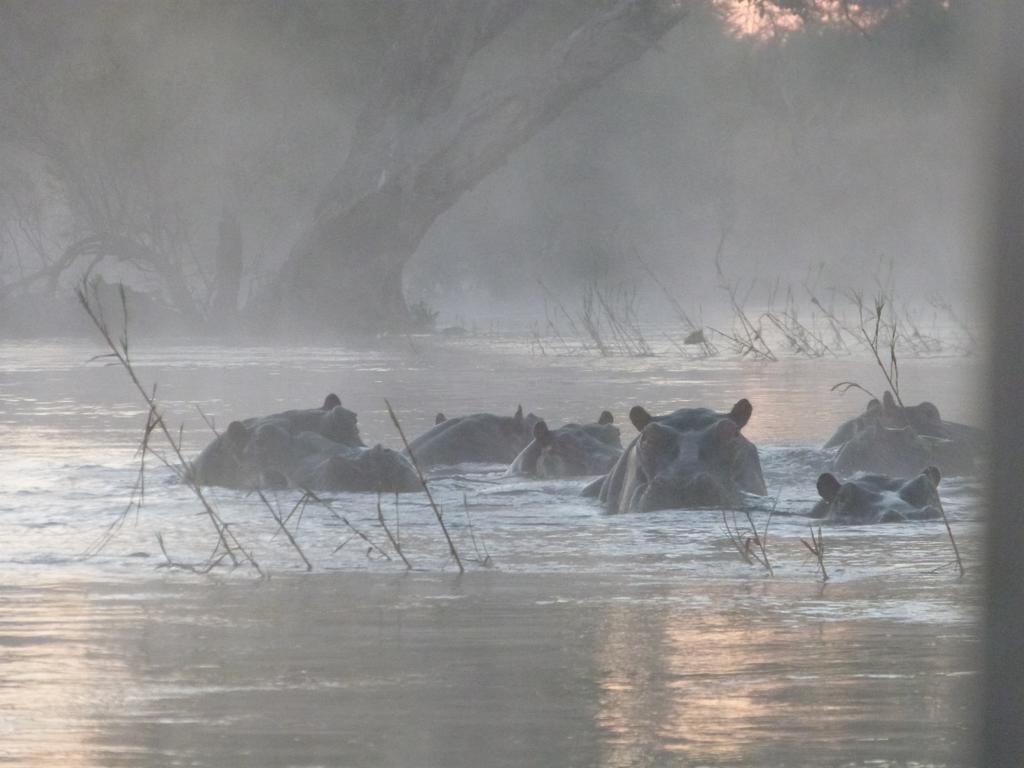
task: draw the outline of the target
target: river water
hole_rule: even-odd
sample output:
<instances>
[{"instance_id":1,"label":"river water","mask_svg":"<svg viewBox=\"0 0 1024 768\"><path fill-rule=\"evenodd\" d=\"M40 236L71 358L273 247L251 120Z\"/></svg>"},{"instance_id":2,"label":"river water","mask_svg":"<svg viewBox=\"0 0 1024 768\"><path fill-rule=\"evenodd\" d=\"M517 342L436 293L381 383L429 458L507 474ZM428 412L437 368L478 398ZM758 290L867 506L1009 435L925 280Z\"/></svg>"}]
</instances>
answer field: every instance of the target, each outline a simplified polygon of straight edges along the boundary
<instances>
[{"instance_id":1,"label":"river water","mask_svg":"<svg viewBox=\"0 0 1024 768\"><path fill-rule=\"evenodd\" d=\"M134 363L192 456L211 438L200 410L221 427L236 418L319 404L330 391L357 413L365 442L402 447L383 402L390 400L410 437L430 427L435 413L513 412L518 403L555 425L612 411L627 441L634 431L624 416L638 402L654 414L696 404L726 410L741 396L752 400L755 415L744 431L759 447L771 498L756 505L752 520L762 528L772 513L767 542L772 572L743 560L726 533L721 511L674 511L609 517L577 494L584 482L505 479L501 467L463 467L431 481L468 571L460 577L422 493L383 498L380 506L414 568L408 572L387 545L374 497L343 493L330 498L335 511L307 507L293 535L314 569L310 574L258 498L221 489L210 493L218 510L270 578L221 566L205 575L165 567L168 560L200 566L214 547L216 537L191 494L150 456L143 504L104 540L132 496L146 408L121 369L88 359L104 350L96 343L60 340L0 344L0 761L12 765L546 765L967 766L975 670L981 520L978 485L963 478L944 478L940 490L968 572L959 579L943 523L824 528L826 583L804 545L823 443L840 422L863 408L865 396L830 392L836 381L856 380L880 392L878 369L861 356L758 363L732 359L688 360L668 349L644 358L544 354L524 336L494 334L450 339L416 337L343 348L137 345ZM934 400L948 419L979 422L978 359L951 355L900 361L905 401ZM270 500L287 515L297 495L282 492Z\"/></svg>"}]
</instances>

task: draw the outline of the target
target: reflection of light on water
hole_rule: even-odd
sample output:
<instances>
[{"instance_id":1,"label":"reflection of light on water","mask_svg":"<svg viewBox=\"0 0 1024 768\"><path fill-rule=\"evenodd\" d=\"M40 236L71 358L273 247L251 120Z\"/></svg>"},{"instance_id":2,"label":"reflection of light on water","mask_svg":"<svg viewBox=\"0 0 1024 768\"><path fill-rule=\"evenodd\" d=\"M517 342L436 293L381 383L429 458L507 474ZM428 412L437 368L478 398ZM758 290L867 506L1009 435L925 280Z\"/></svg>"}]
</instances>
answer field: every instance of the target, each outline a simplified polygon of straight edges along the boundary
<instances>
[{"instance_id":1,"label":"reflection of light on water","mask_svg":"<svg viewBox=\"0 0 1024 768\"><path fill-rule=\"evenodd\" d=\"M770 648L773 631L737 625L735 618L719 615L705 616L698 621L691 615L668 619L663 626L637 628L635 611L617 606L609 609L602 625L604 637L598 651L598 664L603 674L597 722L609 735L604 765L612 768L636 764L637 760L664 751L686 751L703 758L734 759L745 753L750 745L739 735L753 722L770 715L764 698L754 698L759 688L767 684L765 679L745 674L751 660L750 647Z\"/></svg>"},{"instance_id":2,"label":"reflection of light on water","mask_svg":"<svg viewBox=\"0 0 1024 768\"><path fill-rule=\"evenodd\" d=\"M37 590L29 593L11 592L0 594L0 604L5 608L0 640L4 649L0 668L4 684L0 686L0 712L6 713L0 721L0 751L5 763L28 766L57 765L68 767L98 764L93 741L95 734L92 724L104 720L104 711L121 711L124 703L118 696L110 697L109 692L126 689L118 682L126 677L124 664L106 654L99 654L94 644L93 607L87 595L73 588L48 592L43 600ZM107 698L99 698L100 690L108 693Z\"/></svg>"},{"instance_id":3,"label":"reflection of light on water","mask_svg":"<svg viewBox=\"0 0 1024 768\"><path fill-rule=\"evenodd\" d=\"M675 607L654 614L635 605L607 604L601 616L595 648L595 677L600 691L595 719L604 734L601 766L612 767L663 763L667 754L696 763L751 765L776 764L771 756L805 749L819 758L818 764L889 764L901 754L921 765L930 765L929 757L949 749L947 731L964 727L969 697L971 659L964 654L964 639L972 636L969 623L937 631L934 624L850 615L821 622L806 619L800 607L806 602L827 603L836 617L871 600L882 605L895 598L882 583L829 590L825 597L772 582L756 586L703 586L715 607Z\"/></svg>"}]
</instances>

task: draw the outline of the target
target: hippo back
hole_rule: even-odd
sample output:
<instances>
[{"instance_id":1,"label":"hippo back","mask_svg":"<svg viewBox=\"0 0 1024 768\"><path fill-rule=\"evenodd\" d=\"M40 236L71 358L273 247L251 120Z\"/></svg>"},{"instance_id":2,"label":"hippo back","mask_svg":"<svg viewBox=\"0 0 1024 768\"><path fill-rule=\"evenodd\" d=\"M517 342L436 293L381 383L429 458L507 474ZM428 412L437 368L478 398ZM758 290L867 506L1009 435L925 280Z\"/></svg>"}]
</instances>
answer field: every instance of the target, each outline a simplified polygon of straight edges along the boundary
<instances>
[{"instance_id":1,"label":"hippo back","mask_svg":"<svg viewBox=\"0 0 1024 768\"><path fill-rule=\"evenodd\" d=\"M369 449L362 444L358 431L356 414L343 408L336 395L329 395L321 408L286 411L230 424L228 430L214 439L190 466L188 480L203 485L218 485L246 490L264 487L284 488L291 487L320 491L380 491L395 492L420 490L420 483L413 467L401 454L379 445Z\"/></svg>"},{"instance_id":2,"label":"hippo back","mask_svg":"<svg viewBox=\"0 0 1024 768\"><path fill-rule=\"evenodd\" d=\"M305 456L296 466L289 477L291 486L318 491L339 492L408 492L421 490L421 484L409 460L396 451L378 445L371 448L343 446L332 447Z\"/></svg>"},{"instance_id":3,"label":"hippo back","mask_svg":"<svg viewBox=\"0 0 1024 768\"><path fill-rule=\"evenodd\" d=\"M914 474L921 466L935 465L948 475L971 474L975 469L975 450L961 441L917 434L912 427L892 428L876 423L864 429L840 447L832 462L832 469L842 474L851 474L855 472L890 473L900 477Z\"/></svg>"},{"instance_id":4,"label":"hippo back","mask_svg":"<svg viewBox=\"0 0 1024 768\"><path fill-rule=\"evenodd\" d=\"M845 474L861 471L910 475L922 466L936 465L946 474L970 474L976 471L977 458L984 454L984 433L976 428L943 420L937 407L929 401L910 406L899 406L890 393L886 391L882 401L871 400L863 414L843 424L825 445L825 449L838 448L831 467L836 471Z\"/></svg>"},{"instance_id":5,"label":"hippo back","mask_svg":"<svg viewBox=\"0 0 1024 768\"><path fill-rule=\"evenodd\" d=\"M531 414L524 417L521 407L512 417L504 417L486 413L450 418L436 425L410 443L406 455L411 454L422 467L466 463L491 463L510 464L532 439L531 430L538 419Z\"/></svg>"}]
</instances>

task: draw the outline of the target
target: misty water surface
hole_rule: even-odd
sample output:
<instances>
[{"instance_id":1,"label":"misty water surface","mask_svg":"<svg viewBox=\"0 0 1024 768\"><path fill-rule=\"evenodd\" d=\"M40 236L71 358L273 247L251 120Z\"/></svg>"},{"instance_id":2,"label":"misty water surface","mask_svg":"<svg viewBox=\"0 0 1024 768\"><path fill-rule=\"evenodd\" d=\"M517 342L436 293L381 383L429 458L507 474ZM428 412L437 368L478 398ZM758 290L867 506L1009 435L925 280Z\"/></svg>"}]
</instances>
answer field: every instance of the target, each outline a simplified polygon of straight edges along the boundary
<instances>
[{"instance_id":1,"label":"misty water surface","mask_svg":"<svg viewBox=\"0 0 1024 768\"><path fill-rule=\"evenodd\" d=\"M156 383L171 423L183 422L186 453L198 452L211 435L196 407L223 426L231 419L317 404L332 390L357 413L365 442L401 447L382 400L391 400L410 435L427 429L436 413L532 411L554 423L592 419L608 408L629 441L628 409L639 402L655 414L691 404L725 409L742 396L755 404L746 434L759 445L771 498L755 506L758 524L775 508L768 541L775 577L743 562L725 533L721 511L673 511L609 517L577 494L584 482L507 479L501 467L463 467L439 472L432 485L470 570L459 578L421 493L381 500L416 570L374 556L338 519L310 508L296 535L317 571L307 576L257 498L221 489L212 494L222 514L273 578L261 582L246 568L200 576L164 570L157 532L176 561L200 564L216 542L190 494L160 465L147 474L146 501L97 556L81 558L126 504L137 473L136 449L146 412L120 369L86 361L101 349L90 343L40 342L0 346L0 427L3 431L0 513L3 622L0 704L0 755L10 764L393 765L959 765L964 754L973 676L975 580L958 580L942 523L826 528L828 585L803 545L824 441L842 419L863 409L864 395L830 393L833 383L852 378L881 390L871 362L853 358L767 362L539 355L524 337L507 335L444 341L415 337L350 348L137 347L141 379ZM948 419L977 420L972 358L904 360L904 398L934 400ZM979 495L973 481L943 478L943 499L969 569L978 564ZM372 539L384 545L373 496L337 494L334 506ZM277 500L287 511L296 494L280 493Z\"/></svg>"}]
</instances>

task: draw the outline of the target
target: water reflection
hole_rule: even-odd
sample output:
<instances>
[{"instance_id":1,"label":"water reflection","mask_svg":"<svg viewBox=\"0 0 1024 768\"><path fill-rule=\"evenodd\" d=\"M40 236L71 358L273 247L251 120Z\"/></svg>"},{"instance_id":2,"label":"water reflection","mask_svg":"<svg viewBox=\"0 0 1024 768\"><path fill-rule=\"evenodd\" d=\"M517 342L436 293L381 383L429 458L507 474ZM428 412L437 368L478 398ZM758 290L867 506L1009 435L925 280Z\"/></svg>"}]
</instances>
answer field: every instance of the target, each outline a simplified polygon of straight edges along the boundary
<instances>
[{"instance_id":1,"label":"water reflection","mask_svg":"<svg viewBox=\"0 0 1024 768\"><path fill-rule=\"evenodd\" d=\"M862 587L847 585L823 596L816 588L785 582L658 581L626 584L595 577L476 574L467 577L338 575L252 582L158 581L129 590L109 584L3 592L2 759L9 765L488 765L642 766L647 765L962 765L973 677L968 673L974 640L970 622L851 621L838 618L810 622L788 610L805 599L830 601L840 616L845 601L864 599ZM894 597L884 585L871 586L873 599Z\"/></svg>"},{"instance_id":2,"label":"water reflection","mask_svg":"<svg viewBox=\"0 0 1024 768\"><path fill-rule=\"evenodd\" d=\"M767 584L755 591L774 598L769 603L738 606L713 585L708 606L679 608L678 602L655 614L642 606L614 605L602 612L601 640L595 654L601 689L598 723L607 735L601 764L612 768L670 763L712 765L885 765L889 764L942 765L964 759L972 677L965 672L966 650L974 643L968 626L932 632L926 625L883 621L799 621L777 609L779 592L790 592L787 599L801 600L800 588ZM854 590L840 590L833 601L840 612L844 601L857 598Z\"/></svg>"},{"instance_id":3,"label":"water reflection","mask_svg":"<svg viewBox=\"0 0 1024 768\"><path fill-rule=\"evenodd\" d=\"M37 766L47 765L78 766L97 765L98 761L92 743L97 723L125 708L130 677L124 648L109 648L106 635L109 621L120 621L137 611L137 606L127 603L108 605L97 616L89 593L81 588L50 587L44 591L7 589L0 592L0 739L0 761L14 765Z\"/></svg>"}]
</instances>

